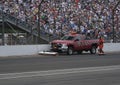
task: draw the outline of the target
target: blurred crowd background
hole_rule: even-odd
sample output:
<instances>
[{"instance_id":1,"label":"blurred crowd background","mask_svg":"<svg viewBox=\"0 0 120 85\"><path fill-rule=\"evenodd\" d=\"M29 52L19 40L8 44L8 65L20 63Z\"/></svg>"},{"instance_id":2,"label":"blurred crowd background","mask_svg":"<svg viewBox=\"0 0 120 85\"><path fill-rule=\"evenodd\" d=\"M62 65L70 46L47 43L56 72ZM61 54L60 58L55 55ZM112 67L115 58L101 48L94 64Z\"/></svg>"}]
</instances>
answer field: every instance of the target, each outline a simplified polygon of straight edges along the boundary
<instances>
[{"instance_id":1,"label":"blurred crowd background","mask_svg":"<svg viewBox=\"0 0 120 85\"><path fill-rule=\"evenodd\" d=\"M39 16L40 14L40 29L45 31L45 32L49 33L54 36L62 36L71 32L82 33L80 34L85 34L92 38L97 38L100 36L104 36L105 39L108 40L112 39L113 31L113 17L114 19L114 28L115 36L118 40L120 37L120 5L118 5L114 12L114 16L113 14L113 10L115 6L118 2L120 0L43 0L45 1L41 4L40 11ZM12 15L21 20L31 24L32 26L32 30L38 29L37 28L38 26L37 25L39 17L38 16L38 11L39 3L42 1L40 0L0 0L0 6L3 8L4 12L8 13L8 14Z\"/></svg>"}]
</instances>

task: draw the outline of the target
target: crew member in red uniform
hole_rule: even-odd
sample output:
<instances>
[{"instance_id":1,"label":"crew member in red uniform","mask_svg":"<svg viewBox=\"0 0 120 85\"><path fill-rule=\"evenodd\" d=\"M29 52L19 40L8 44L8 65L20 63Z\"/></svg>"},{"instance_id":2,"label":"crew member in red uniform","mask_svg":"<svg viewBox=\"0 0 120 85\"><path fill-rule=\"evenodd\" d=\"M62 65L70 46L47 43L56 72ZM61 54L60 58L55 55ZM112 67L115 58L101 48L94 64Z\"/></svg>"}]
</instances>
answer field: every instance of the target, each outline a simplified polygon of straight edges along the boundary
<instances>
[{"instance_id":1,"label":"crew member in red uniform","mask_svg":"<svg viewBox=\"0 0 120 85\"><path fill-rule=\"evenodd\" d=\"M104 54L103 48L104 46L104 40L101 36L99 39L99 45L98 48L99 46L98 52L99 50L99 54Z\"/></svg>"}]
</instances>

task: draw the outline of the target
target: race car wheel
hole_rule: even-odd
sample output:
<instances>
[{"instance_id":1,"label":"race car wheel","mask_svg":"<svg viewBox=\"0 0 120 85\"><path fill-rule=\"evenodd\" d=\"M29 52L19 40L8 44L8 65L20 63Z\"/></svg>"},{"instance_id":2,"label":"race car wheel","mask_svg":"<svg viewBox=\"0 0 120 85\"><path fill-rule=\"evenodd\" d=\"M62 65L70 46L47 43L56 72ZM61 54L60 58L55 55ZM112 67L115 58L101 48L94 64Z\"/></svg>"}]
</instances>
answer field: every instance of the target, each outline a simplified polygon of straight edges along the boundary
<instances>
[{"instance_id":1,"label":"race car wheel","mask_svg":"<svg viewBox=\"0 0 120 85\"><path fill-rule=\"evenodd\" d=\"M73 53L73 47L68 47L67 53L68 55L72 55Z\"/></svg>"},{"instance_id":2,"label":"race car wheel","mask_svg":"<svg viewBox=\"0 0 120 85\"><path fill-rule=\"evenodd\" d=\"M93 45L90 51L91 54L96 54L96 47L94 46Z\"/></svg>"}]
</instances>

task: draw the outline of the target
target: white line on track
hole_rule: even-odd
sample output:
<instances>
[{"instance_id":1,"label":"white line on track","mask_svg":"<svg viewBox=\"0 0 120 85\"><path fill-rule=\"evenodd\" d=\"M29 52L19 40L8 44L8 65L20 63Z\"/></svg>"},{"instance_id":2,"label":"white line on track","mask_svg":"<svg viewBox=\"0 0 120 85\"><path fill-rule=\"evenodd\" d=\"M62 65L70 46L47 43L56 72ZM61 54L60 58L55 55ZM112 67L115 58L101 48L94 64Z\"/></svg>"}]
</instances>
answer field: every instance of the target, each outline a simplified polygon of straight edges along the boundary
<instances>
[{"instance_id":1,"label":"white line on track","mask_svg":"<svg viewBox=\"0 0 120 85\"><path fill-rule=\"evenodd\" d=\"M115 65L113 66L108 66L94 67L80 68L65 69L55 70L41 71L26 72L16 73L10 73L4 74L0 74L0 80L11 79L26 78L38 77L43 76L48 76L57 75L68 74L79 73L83 73L87 72L85 73L89 72L87 73L92 72L105 71L116 70L120 70L120 65Z\"/></svg>"}]
</instances>

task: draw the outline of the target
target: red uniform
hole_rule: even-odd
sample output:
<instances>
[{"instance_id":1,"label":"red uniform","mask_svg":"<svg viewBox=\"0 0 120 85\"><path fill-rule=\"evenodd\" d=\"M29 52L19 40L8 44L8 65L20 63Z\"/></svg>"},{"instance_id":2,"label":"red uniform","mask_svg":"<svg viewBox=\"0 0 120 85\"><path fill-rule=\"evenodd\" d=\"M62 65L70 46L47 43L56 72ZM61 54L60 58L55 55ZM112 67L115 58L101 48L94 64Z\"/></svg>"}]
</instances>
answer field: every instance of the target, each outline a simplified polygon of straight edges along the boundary
<instances>
[{"instance_id":1,"label":"red uniform","mask_svg":"<svg viewBox=\"0 0 120 85\"><path fill-rule=\"evenodd\" d=\"M99 53L104 53L103 49L104 45L103 42L104 44L104 39L100 37L99 40Z\"/></svg>"}]
</instances>

